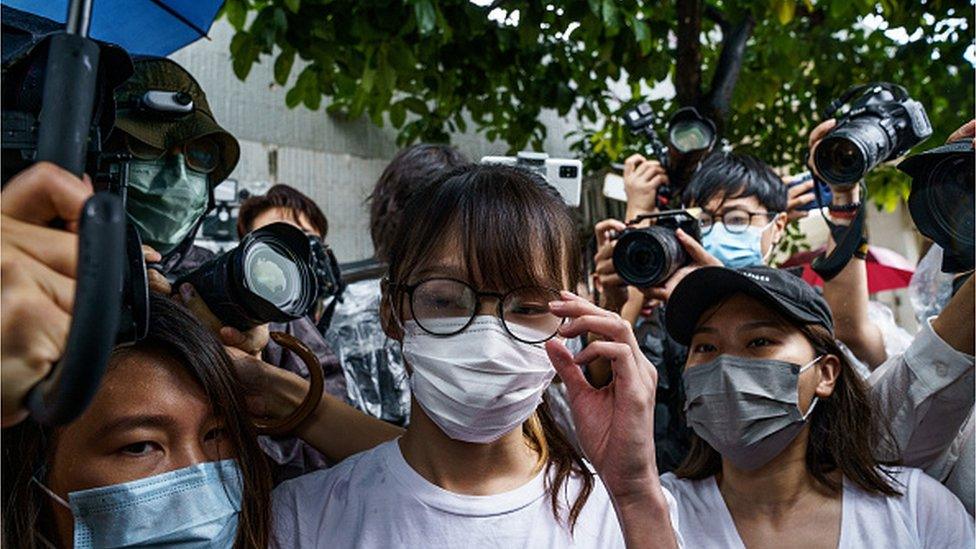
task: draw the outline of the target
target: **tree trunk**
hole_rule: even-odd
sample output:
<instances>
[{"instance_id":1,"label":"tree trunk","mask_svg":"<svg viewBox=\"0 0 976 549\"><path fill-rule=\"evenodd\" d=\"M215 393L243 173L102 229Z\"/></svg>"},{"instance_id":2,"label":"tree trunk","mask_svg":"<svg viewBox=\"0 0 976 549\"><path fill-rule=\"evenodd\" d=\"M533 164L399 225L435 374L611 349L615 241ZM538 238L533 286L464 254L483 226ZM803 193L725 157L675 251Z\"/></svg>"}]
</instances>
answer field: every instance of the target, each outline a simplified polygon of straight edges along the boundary
<instances>
[{"instance_id":1,"label":"tree trunk","mask_svg":"<svg viewBox=\"0 0 976 549\"><path fill-rule=\"evenodd\" d=\"M700 37L701 33L702 5L701 0L677 0L676 7L678 19L676 32L677 42L677 51L674 78L677 100L680 106L698 106L701 99L701 50Z\"/></svg>"}]
</instances>

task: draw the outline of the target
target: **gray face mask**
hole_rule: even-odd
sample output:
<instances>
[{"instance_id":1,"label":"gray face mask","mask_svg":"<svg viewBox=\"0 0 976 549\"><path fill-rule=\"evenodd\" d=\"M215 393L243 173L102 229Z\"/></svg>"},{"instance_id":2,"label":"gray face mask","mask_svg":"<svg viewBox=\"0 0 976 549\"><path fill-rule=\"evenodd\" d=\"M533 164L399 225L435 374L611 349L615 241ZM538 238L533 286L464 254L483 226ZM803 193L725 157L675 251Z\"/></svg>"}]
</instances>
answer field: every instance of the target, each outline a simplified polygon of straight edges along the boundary
<instances>
[{"instance_id":1,"label":"gray face mask","mask_svg":"<svg viewBox=\"0 0 976 549\"><path fill-rule=\"evenodd\" d=\"M158 160L130 160L126 210L129 217L138 230L144 244L151 246L164 256L176 248L196 225L207 209L209 202L208 175L187 167L181 154L167 156Z\"/></svg>"},{"instance_id":2,"label":"gray face mask","mask_svg":"<svg viewBox=\"0 0 976 549\"><path fill-rule=\"evenodd\" d=\"M817 358L804 366L776 360L760 360L727 355L722 355L711 361L685 370L683 376L686 395L685 411L689 426L714 449L739 469L754 470L765 465L794 440L805 424L817 401L816 395L805 413L801 412L798 405L798 376L822 358Z\"/></svg>"}]
</instances>

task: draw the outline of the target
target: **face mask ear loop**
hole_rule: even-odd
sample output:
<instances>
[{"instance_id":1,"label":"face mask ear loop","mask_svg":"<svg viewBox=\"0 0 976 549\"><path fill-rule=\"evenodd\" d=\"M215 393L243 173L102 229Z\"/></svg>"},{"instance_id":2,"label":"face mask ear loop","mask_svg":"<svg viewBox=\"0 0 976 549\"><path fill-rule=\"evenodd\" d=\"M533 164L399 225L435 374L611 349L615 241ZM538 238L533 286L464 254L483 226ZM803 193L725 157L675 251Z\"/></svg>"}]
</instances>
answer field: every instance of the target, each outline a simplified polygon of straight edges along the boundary
<instances>
[{"instance_id":1,"label":"face mask ear loop","mask_svg":"<svg viewBox=\"0 0 976 549\"><path fill-rule=\"evenodd\" d=\"M40 481L37 479L36 475L32 475L31 482L35 484L49 496L57 502L66 508L70 511L71 509L70 504Z\"/></svg>"},{"instance_id":2,"label":"face mask ear loop","mask_svg":"<svg viewBox=\"0 0 976 549\"><path fill-rule=\"evenodd\" d=\"M762 256L762 260L764 264L768 263L774 252L778 243L775 241L770 244L769 250ZM780 214L778 213L770 222L761 229L760 234L760 248L762 244L762 237L763 233L775 224L776 219Z\"/></svg>"},{"instance_id":3,"label":"face mask ear loop","mask_svg":"<svg viewBox=\"0 0 976 549\"><path fill-rule=\"evenodd\" d=\"M806 412L802 416L802 420L805 422L813 411L816 405L819 401L819 397L815 394ZM811 361L805 365L799 370L798 374L801 374L808 369L821 360L825 355L819 355Z\"/></svg>"}]
</instances>

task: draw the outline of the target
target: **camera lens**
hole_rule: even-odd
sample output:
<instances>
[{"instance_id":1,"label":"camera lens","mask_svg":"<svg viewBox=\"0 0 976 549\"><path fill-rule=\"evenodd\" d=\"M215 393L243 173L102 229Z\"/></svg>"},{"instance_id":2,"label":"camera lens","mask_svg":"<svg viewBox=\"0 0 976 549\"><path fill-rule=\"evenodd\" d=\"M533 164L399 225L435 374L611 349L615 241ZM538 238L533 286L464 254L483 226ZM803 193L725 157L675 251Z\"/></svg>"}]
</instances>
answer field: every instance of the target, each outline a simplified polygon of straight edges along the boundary
<instances>
[{"instance_id":1,"label":"camera lens","mask_svg":"<svg viewBox=\"0 0 976 549\"><path fill-rule=\"evenodd\" d=\"M832 136L823 140L817 148L815 156L815 163L819 172L825 180L834 185L852 185L857 183L863 176L866 171L866 165L863 152L855 141L838 136Z\"/></svg>"},{"instance_id":2,"label":"camera lens","mask_svg":"<svg viewBox=\"0 0 976 549\"><path fill-rule=\"evenodd\" d=\"M275 223L256 230L245 236L238 247L209 261L178 279L176 284L191 283L216 316L225 324L243 331L268 322L286 322L304 316L313 305L318 293L318 285L314 274L308 237L299 229L286 223Z\"/></svg>"},{"instance_id":3,"label":"camera lens","mask_svg":"<svg viewBox=\"0 0 976 549\"><path fill-rule=\"evenodd\" d=\"M973 185L974 161L970 153L947 158L936 165L924 180L913 182L913 188L908 203L912 217L922 234L930 238L944 249L947 256L956 258L956 268L965 271L973 268L976 226Z\"/></svg>"},{"instance_id":4,"label":"camera lens","mask_svg":"<svg viewBox=\"0 0 976 549\"><path fill-rule=\"evenodd\" d=\"M685 264L687 259L684 250L678 241L673 231L663 227L654 226L646 228L626 231L619 239L615 247L613 258L614 266L621 278L630 285L641 287L653 286L667 279L680 267Z\"/></svg>"},{"instance_id":5,"label":"camera lens","mask_svg":"<svg viewBox=\"0 0 976 549\"><path fill-rule=\"evenodd\" d=\"M672 145L681 153L686 153L697 150L708 148L712 141L713 137L713 133L709 127L703 123L693 120L689 120L675 123L670 132L670 140Z\"/></svg>"},{"instance_id":6,"label":"camera lens","mask_svg":"<svg viewBox=\"0 0 976 549\"><path fill-rule=\"evenodd\" d=\"M244 275L247 286L256 294L280 308L288 308L295 300L300 291L301 276L298 270L297 261L288 250L263 242L256 242L246 253L244 264Z\"/></svg>"}]
</instances>

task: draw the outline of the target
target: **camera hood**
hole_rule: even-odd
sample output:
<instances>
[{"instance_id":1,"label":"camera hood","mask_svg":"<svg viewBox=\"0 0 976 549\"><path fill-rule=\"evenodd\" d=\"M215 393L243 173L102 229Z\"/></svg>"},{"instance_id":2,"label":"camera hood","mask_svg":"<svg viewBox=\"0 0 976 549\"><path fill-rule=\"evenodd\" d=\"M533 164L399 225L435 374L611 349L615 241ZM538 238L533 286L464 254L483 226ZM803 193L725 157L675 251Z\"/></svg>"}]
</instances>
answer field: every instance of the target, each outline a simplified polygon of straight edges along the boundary
<instances>
[{"instance_id":1,"label":"camera hood","mask_svg":"<svg viewBox=\"0 0 976 549\"><path fill-rule=\"evenodd\" d=\"M922 178L937 164L948 157L954 155L969 153L974 155L974 147L972 138L965 138L930 149L914 155L905 159L897 165L898 169L912 177L913 179Z\"/></svg>"}]
</instances>

